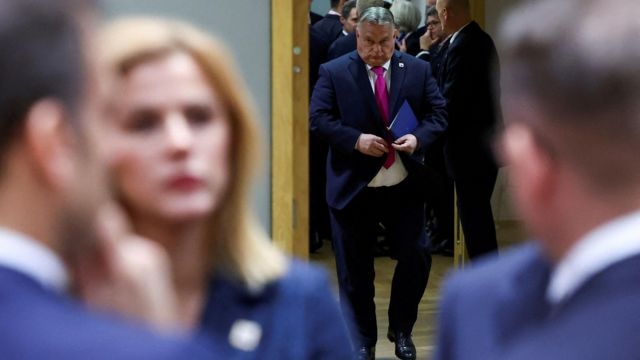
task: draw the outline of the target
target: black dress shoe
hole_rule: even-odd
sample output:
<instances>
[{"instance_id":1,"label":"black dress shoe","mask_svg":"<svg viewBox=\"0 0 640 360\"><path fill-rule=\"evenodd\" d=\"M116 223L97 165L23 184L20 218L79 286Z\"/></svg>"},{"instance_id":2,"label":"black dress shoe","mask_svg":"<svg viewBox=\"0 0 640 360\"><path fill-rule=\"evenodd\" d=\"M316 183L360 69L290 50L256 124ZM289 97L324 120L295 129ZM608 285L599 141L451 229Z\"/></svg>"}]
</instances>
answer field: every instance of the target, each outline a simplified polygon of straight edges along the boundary
<instances>
[{"instance_id":1,"label":"black dress shoe","mask_svg":"<svg viewBox=\"0 0 640 360\"><path fill-rule=\"evenodd\" d=\"M416 360L416 349L414 344L411 338L411 334L400 331L397 332L389 330L387 334L387 337L390 341L395 343L395 354L399 359L406 360Z\"/></svg>"},{"instance_id":2,"label":"black dress shoe","mask_svg":"<svg viewBox=\"0 0 640 360\"><path fill-rule=\"evenodd\" d=\"M359 360L375 360L375 347L371 347L363 346L358 349L358 350L356 354L356 359Z\"/></svg>"}]
</instances>

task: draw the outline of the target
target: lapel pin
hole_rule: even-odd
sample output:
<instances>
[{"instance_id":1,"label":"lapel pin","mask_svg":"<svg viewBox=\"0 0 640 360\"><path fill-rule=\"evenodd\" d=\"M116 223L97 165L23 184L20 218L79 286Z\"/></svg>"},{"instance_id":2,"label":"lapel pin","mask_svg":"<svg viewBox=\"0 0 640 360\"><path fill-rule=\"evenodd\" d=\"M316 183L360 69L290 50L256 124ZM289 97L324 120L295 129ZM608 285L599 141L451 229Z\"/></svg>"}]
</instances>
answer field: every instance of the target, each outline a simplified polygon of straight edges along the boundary
<instances>
[{"instance_id":1,"label":"lapel pin","mask_svg":"<svg viewBox=\"0 0 640 360\"><path fill-rule=\"evenodd\" d=\"M228 339L231 345L237 349L245 351L254 351L258 346L262 336L262 330L261 325L253 321L242 319L240 319L235 321L231 328Z\"/></svg>"},{"instance_id":2,"label":"lapel pin","mask_svg":"<svg viewBox=\"0 0 640 360\"><path fill-rule=\"evenodd\" d=\"M404 68L404 63L400 62L402 63L399 63L399 67L402 68Z\"/></svg>"}]
</instances>

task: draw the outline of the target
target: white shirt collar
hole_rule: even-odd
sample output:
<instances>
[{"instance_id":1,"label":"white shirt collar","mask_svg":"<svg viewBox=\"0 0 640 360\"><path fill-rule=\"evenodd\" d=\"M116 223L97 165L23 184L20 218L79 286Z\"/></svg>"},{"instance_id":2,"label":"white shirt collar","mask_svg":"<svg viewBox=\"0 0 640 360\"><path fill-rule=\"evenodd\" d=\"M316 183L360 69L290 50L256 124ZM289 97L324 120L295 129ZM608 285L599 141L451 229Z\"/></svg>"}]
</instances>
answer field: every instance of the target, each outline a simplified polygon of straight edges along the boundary
<instances>
[{"instance_id":1,"label":"white shirt collar","mask_svg":"<svg viewBox=\"0 0 640 360\"><path fill-rule=\"evenodd\" d=\"M341 16L341 13L338 12L332 9L331 8L328 12L328 15L334 15Z\"/></svg>"},{"instance_id":2,"label":"white shirt collar","mask_svg":"<svg viewBox=\"0 0 640 360\"><path fill-rule=\"evenodd\" d=\"M385 63L381 66L385 69L385 75L389 69L390 65L391 59ZM370 71L374 67L367 64L366 63L367 70Z\"/></svg>"},{"instance_id":3,"label":"white shirt collar","mask_svg":"<svg viewBox=\"0 0 640 360\"><path fill-rule=\"evenodd\" d=\"M558 303L566 299L576 291L589 279L609 266L640 253L640 210L627 215L617 218L598 227L590 232L572 247L566 256L557 264L552 273L547 291L547 299L552 303Z\"/></svg>"},{"instance_id":4,"label":"white shirt collar","mask_svg":"<svg viewBox=\"0 0 640 360\"><path fill-rule=\"evenodd\" d=\"M449 44L451 45L453 44L456 38L460 32L461 31L470 24L472 23L470 22L469 22L462 27L452 35Z\"/></svg>"},{"instance_id":5,"label":"white shirt collar","mask_svg":"<svg viewBox=\"0 0 640 360\"><path fill-rule=\"evenodd\" d=\"M59 257L50 249L25 235L6 228L0 227L0 266L22 273L36 280L44 286L60 292L66 291L69 281L68 274L65 267Z\"/></svg>"},{"instance_id":6,"label":"white shirt collar","mask_svg":"<svg viewBox=\"0 0 640 360\"><path fill-rule=\"evenodd\" d=\"M366 66L370 83L372 89L375 94L375 84L376 76L374 72L372 70L373 67L367 64L366 65ZM387 89L389 89L390 83L390 71L389 71L391 59L385 63L381 66L385 69L384 76L387 87Z\"/></svg>"}]
</instances>

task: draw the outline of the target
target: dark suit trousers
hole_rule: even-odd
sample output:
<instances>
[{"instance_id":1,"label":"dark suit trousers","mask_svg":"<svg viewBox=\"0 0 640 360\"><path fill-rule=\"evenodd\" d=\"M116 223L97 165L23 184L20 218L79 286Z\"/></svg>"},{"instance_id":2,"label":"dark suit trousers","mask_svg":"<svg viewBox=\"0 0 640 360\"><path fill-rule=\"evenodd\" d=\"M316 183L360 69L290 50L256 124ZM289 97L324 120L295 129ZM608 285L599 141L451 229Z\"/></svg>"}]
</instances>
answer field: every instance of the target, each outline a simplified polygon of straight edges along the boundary
<instances>
[{"instance_id":1,"label":"dark suit trousers","mask_svg":"<svg viewBox=\"0 0 640 360\"><path fill-rule=\"evenodd\" d=\"M453 241L454 237L454 186L452 178L447 173L444 157L444 140L442 137L432 145L425 155L425 163L429 172L429 177L424 180L423 185L426 196L427 211L426 215L428 220L431 210L435 216L437 226L431 225L432 236L431 241L442 241L446 239Z\"/></svg>"},{"instance_id":2,"label":"dark suit trousers","mask_svg":"<svg viewBox=\"0 0 640 360\"><path fill-rule=\"evenodd\" d=\"M476 161L462 166L458 166L453 175L457 197L458 211L465 239L466 247L470 258L474 259L485 254L497 251L497 243L495 225L491 205L491 196L494 189L498 171L493 162L489 160L475 159Z\"/></svg>"},{"instance_id":3,"label":"dark suit trousers","mask_svg":"<svg viewBox=\"0 0 640 360\"><path fill-rule=\"evenodd\" d=\"M342 210L330 209L337 270L342 302L350 305L354 315L362 346L374 346L377 339L377 326L374 299L374 246L379 222L383 224L393 253L398 257L391 286L391 295L388 313L390 327L397 331L411 332L417 317L418 305L426 287L431 266L431 258L427 250L428 241L424 226L424 200L415 190L419 188L411 175L401 183L391 187L365 188Z\"/></svg>"},{"instance_id":4,"label":"dark suit trousers","mask_svg":"<svg viewBox=\"0 0 640 360\"><path fill-rule=\"evenodd\" d=\"M312 247L320 245L315 241L330 238L330 223L328 206L326 200L326 166L328 146L323 140L317 138L317 136L309 135L309 226L311 243Z\"/></svg>"}]
</instances>

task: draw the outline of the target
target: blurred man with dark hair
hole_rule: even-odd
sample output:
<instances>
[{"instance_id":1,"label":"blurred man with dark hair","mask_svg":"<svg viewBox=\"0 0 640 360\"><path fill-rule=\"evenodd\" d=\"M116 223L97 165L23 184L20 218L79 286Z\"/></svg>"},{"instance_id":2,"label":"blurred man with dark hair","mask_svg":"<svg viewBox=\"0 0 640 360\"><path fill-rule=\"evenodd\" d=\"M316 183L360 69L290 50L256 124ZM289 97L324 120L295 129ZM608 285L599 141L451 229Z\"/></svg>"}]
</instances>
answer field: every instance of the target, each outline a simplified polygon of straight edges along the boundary
<instances>
[{"instance_id":1,"label":"blurred man with dark hair","mask_svg":"<svg viewBox=\"0 0 640 360\"><path fill-rule=\"evenodd\" d=\"M158 336L130 324L123 324L112 315L91 313L64 295L74 289L98 301L102 296L144 309L155 307L134 297L139 287L152 286L165 272L160 268L152 250L143 242L133 244L141 251L128 254L147 263L137 269L125 268L118 254L123 250L115 245L97 256L99 246L93 226L99 206L107 198L98 153L92 141L101 112L100 69L92 46L95 42L93 26L96 19L93 3L77 0L0 0L0 136L0 332L0 347L3 359L166 359L211 358L214 354L202 353L198 345ZM80 281L91 278L90 284Z\"/></svg>"},{"instance_id":2,"label":"blurred man with dark hair","mask_svg":"<svg viewBox=\"0 0 640 360\"><path fill-rule=\"evenodd\" d=\"M517 204L524 221L537 240L453 277L446 285L442 302L436 359L516 359L520 360L601 359L631 360L640 358L640 163L637 159L640 149L640 47L637 40L640 29L640 3L635 0L561 0L527 1L508 16L501 29L504 66L504 103L506 127L502 136L501 149ZM607 24L607 31L595 31L595 24Z\"/></svg>"}]
</instances>

